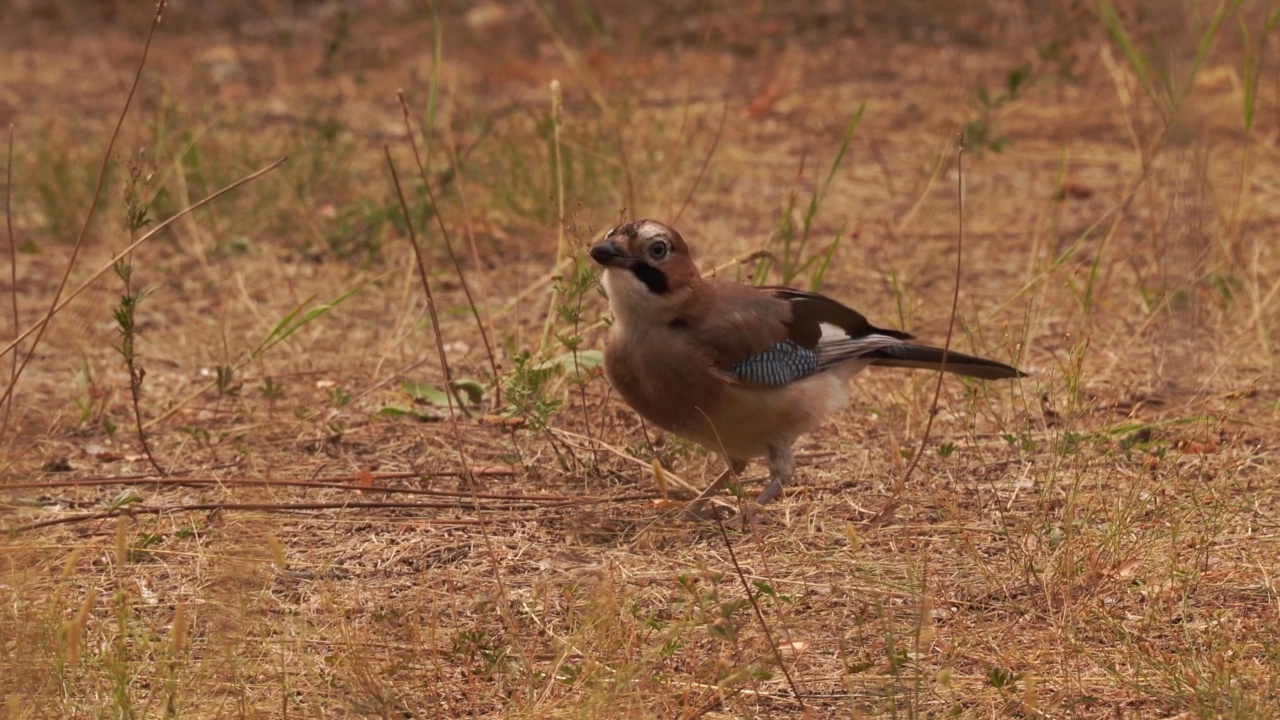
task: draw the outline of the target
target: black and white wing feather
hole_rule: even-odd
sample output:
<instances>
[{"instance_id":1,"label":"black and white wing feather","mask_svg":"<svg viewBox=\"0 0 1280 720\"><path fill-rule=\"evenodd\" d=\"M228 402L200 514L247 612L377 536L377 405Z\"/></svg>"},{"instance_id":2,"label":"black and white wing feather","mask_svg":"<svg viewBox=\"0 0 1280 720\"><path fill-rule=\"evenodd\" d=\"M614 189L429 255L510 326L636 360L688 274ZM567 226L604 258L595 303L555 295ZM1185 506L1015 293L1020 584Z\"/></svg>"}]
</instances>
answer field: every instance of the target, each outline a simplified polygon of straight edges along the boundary
<instances>
[{"instance_id":1,"label":"black and white wing feather","mask_svg":"<svg viewBox=\"0 0 1280 720\"><path fill-rule=\"evenodd\" d=\"M863 358L874 351L902 344L910 335L896 331L876 328L857 312L825 296L785 288L767 287L759 289L761 294L785 305L787 320L784 325L786 336L734 363L726 369L732 379L741 384L768 387L775 387L788 384L848 361Z\"/></svg>"},{"instance_id":2,"label":"black and white wing feather","mask_svg":"<svg viewBox=\"0 0 1280 720\"><path fill-rule=\"evenodd\" d=\"M736 284L721 290L739 295L733 303L725 303L735 310L713 314L689 327L727 381L746 386L781 387L848 362L911 368L937 369L942 366L942 350L912 343L912 334L874 326L860 313L826 296L782 287L752 288ZM945 371L987 379L1017 377L1022 374L1008 365L951 351L946 357Z\"/></svg>"},{"instance_id":3,"label":"black and white wing feather","mask_svg":"<svg viewBox=\"0 0 1280 720\"><path fill-rule=\"evenodd\" d=\"M904 332L873 326L863 315L828 297L787 288L770 287L763 290L790 303L792 308L791 339L801 347L812 348L817 357L818 370L826 369L847 361L862 360L874 365L936 370L942 368L949 372L984 379L997 379L1021 377L1022 373L1009 365L953 351L944 354L941 349L912 343L914 336Z\"/></svg>"}]
</instances>

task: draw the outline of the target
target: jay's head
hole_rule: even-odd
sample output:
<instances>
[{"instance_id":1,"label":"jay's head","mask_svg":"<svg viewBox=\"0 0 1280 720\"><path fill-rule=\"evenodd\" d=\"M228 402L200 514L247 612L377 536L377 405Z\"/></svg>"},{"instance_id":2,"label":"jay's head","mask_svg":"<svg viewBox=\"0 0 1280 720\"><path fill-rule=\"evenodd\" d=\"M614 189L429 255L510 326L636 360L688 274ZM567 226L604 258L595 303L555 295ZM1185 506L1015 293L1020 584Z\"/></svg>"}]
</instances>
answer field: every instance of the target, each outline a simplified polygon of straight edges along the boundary
<instances>
[{"instance_id":1,"label":"jay's head","mask_svg":"<svg viewBox=\"0 0 1280 720\"><path fill-rule=\"evenodd\" d=\"M639 220L618 226L609 232L603 240L590 249L591 258L604 267L604 285L618 320L638 319L644 313L663 315L664 308L674 312L691 293L701 277L692 260L688 246L677 231L655 220Z\"/></svg>"}]
</instances>

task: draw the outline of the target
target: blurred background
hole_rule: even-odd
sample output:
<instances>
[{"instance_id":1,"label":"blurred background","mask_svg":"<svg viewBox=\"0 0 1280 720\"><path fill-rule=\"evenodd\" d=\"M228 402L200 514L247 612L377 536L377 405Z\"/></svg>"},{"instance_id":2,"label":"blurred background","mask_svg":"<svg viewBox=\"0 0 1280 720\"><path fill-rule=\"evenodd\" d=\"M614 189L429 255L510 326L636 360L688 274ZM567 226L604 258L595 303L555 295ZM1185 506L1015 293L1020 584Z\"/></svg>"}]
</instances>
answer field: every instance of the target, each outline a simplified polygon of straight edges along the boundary
<instances>
[{"instance_id":1,"label":"blurred background","mask_svg":"<svg viewBox=\"0 0 1280 720\"><path fill-rule=\"evenodd\" d=\"M0 717L98 717L332 714L391 716L775 717L798 710L777 669L783 654L818 717L869 714L919 717L1280 717L1275 567L1280 554L1276 403L1280 333L1280 55L1277 8L1267 0L754 2L172 0L166 7L115 143L107 150L142 59L155 5L141 0L0 0L0 128L12 127L12 274L0 271L0 328L31 328L14 356L29 361L0 417L0 570ZM935 344L947 335L963 238L953 347L1016 364L1032 375L1014 384L945 383L926 373L865 373L848 411L801 444L796 487L734 543L774 635L763 634L714 529L673 519L659 465L699 486L721 468L713 457L640 424L595 369L610 316L584 249L620 220L650 216L678 227L707 274L817 289ZM113 256L186 206L286 156L284 165L164 227L117 263ZM475 467L488 504L478 511L461 468ZM35 343L35 329L56 298L71 299ZM418 278L410 229L419 241L433 302Z\"/></svg>"}]
</instances>

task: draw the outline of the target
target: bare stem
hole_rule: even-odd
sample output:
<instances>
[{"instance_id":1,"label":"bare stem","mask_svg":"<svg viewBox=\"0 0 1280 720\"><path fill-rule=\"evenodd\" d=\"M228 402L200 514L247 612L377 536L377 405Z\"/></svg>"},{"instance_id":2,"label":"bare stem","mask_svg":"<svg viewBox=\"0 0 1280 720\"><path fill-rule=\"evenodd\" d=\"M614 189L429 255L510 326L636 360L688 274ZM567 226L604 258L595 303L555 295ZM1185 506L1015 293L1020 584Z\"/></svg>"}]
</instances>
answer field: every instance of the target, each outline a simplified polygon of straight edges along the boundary
<instances>
[{"instance_id":1,"label":"bare stem","mask_svg":"<svg viewBox=\"0 0 1280 720\"><path fill-rule=\"evenodd\" d=\"M920 462L925 452L937 411L958 309L958 297L961 284L964 226L963 203L963 155L964 151L963 132L958 137L957 166L957 187L958 215L956 258L953 292L950 314L947 330L942 348L942 355L937 374L937 381L920 444L910 463L894 489L893 494L883 507L868 523L874 526L882 524L890 518L897 508L899 498Z\"/></svg>"},{"instance_id":2,"label":"bare stem","mask_svg":"<svg viewBox=\"0 0 1280 720\"><path fill-rule=\"evenodd\" d=\"M561 139L562 101L560 82L553 79L550 84L552 111L554 162L554 174L557 202L557 246L556 259L553 267L558 270L563 267L566 253L565 224L565 208L564 185ZM544 349L552 334L557 301L561 293L553 286L545 318L543 330L539 345L539 351Z\"/></svg>"}]
</instances>

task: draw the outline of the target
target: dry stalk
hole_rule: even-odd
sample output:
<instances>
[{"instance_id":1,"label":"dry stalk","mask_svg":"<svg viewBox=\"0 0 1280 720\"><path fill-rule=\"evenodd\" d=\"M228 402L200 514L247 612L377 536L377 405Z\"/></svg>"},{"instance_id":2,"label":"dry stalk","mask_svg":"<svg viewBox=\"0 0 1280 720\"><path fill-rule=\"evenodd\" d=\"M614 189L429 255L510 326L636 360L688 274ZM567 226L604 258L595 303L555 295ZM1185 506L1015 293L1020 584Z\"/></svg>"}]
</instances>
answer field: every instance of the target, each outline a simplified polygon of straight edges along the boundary
<instances>
[{"instance_id":1,"label":"dry stalk","mask_svg":"<svg viewBox=\"0 0 1280 720\"><path fill-rule=\"evenodd\" d=\"M549 428L550 432L568 446L590 451L595 447L600 447L612 454L645 469L651 468L651 463L626 453L614 446L601 440L558 428ZM679 476L669 471L664 468L663 473L667 482L673 482L695 496L699 493L699 489ZM584 441L590 446L575 445L575 441L580 442Z\"/></svg>"},{"instance_id":2,"label":"dry stalk","mask_svg":"<svg viewBox=\"0 0 1280 720\"><path fill-rule=\"evenodd\" d=\"M59 302L55 303L41 319L18 335L7 345L0 349L0 355L11 351L21 342L33 334L40 334L54 316L87 290L99 279L113 268L116 263L145 242L178 220L218 198L276 169L284 163L287 158L282 158L220 189L153 226L151 230L114 255L100 268L91 275L79 286ZM176 407L163 415L149 422L148 427L176 412ZM7 400L13 392L14 384L10 383L0 402ZM20 374L25 362L19 368ZM29 350L28 359L33 354ZM212 387L214 382L205 387Z\"/></svg>"},{"instance_id":3,"label":"dry stalk","mask_svg":"<svg viewBox=\"0 0 1280 720\"><path fill-rule=\"evenodd\" d=\"M7 529L9 533L19 533L52 526L135 515L151 515L175 512L202 512L243 511L280 512L374 509L472 509L477 506L472 503L389 502L331 502L327 503L200 503L156 506L136 505L94 513L69 516L36 522ZM447 518L413 518L414 522L426 524L478 526L486 526L486 521L481 519ZM522 518L512 515L500 519L512 521Z\"/></svg>"},{"instance_id":4,"label":"dry stalk","mask_svg":"<svg viewBox=\"0 0 1280 720\"><path fill-rule=\"evenodd\" d=\"M495 397L500 393L499 372L495 354L485 325L472 294L465 274L453 247L450 235L445 225L415 139L408 106L402 91L397 93L408 139L424 188L432 207L432 213L436 218L448 255L457 275L471 312L481 336L491 367ZM478 257L475 259L477 273L482 273ZM446 387L446 394L452 394L453 388ZM475 245L473 237L470 243L475 254ZM470 236L470 223L468 215L467 227ZM491 314L486 303L486 315ZM480 286L483 292L483 281ZM466 210L464 200L464 215Z\"/></svg>"},{"instance_id":5,"label":"dry stalk","mask_svg":"<svg viewBox=\"0 0 1280 720\"><path fill-rule=\"evenodd\" d=\"M565 199L563 169L562 144L561 140L563 108L561 89L559 80L552 80L549 87L551 95L551 116L553 131L553 146L554 176L557 206L557 244L556 257L553 267L560 268L565 264L567 257L565 231ZM558 288L553 287L549 300L540 341L538 347L539 353L544 349L552 334L556 314L555 308L561 293Z\"/></svg>"},{"instance_id":6,"label":"dry stalk","mask_svg":"<svg viewBox=\"0 0 1280 720\"><path fill-rule=\"evenodd\" d=\"M672 224L678 225L681 218L691 202L696 191L703 181L705 174L721 140L727 118L728 106L727 101L723 107L721 118L711 145L703 159L693 183L689 189L680 208L675 215Z\"/></svg>"},{"instance_id":7,"label":"dry stalk","mask_svg":"<svg viewBox=\"0 0 1280 720\"><path fill-rule=\"evenodd\" d=\"M925 452L937 412L958 310L958 300L961 283L964 227L963 176L963 154L965 150L962 132L958 137L957 154L957 237L955 270L952 300L947 330L942 347L941 362L937 371L937 380L926 423L917 451L893 491L889 499L880 511L866 522L869 526L877 527L890 521L898 505L900 496L917 467Z\"/></svg>"},{"instance_id":8,"label":"dry stalk","mask_svg":"<svg viewBox=\"0 0 1280 720\"><path fill-rule=\"evenodd\" d=\"M430 319L434 333L438 354L447 387L451 386L451 376L433 296L412 219L389 147L384 145L384 152L406 223L416 262L418 274L423 287ZM520 637L519 628L507 605L508 595L504 578L485 515L480 512L481 507L478 499L475 477L469 474L466 476L468 488L472 491L472 504L477 513L476 524L480 529L500 598L496 605L507 629L513 640ZM454 400L452 392L445 392L454 439L454 446L464 471L470 468L465 454L463 441L454 410ZM525 663L527 671L532 672L532 660L525 651ZM517 643L523 653L526 647Z\"/></svg>"},{"instance_id":9,"label":"dry stalk","mask_svg":"<svg viewBox=\"0 0 1280 720\"><path fill-rule=\"evenodd\" d=\"M456 173L455 181L462 212L463 231L468 243L476 273L479 279L478 287L485 316L485 323L476 318L490 356L491 366L496 378L499 372L494 352L489 347L489 341L485 331L485 327L493 327L492 307L487 292L487 283L476 240L470 211L467 199L466 182L456 142L449 124L445 122L445 146L449 153L450 162ZM501 385L495 378L494 393L490 406L492 412L501 406Z\"/></svg>"},{"instance_id":10,"label":"dry stalk","mask_svg":"<svg viewBox=\"0 0 1280 720\"><path fill-rule=\"evenodd\" d=\"M12 221L12 176L14 137L14 125L10 122L7 147L5 212L7 233L9 242L9 255L11 271L11 301L13 320L13 332L16 338L20 328L20 322L17 292L17 275L16 271L17 257L16 243ZM0 421L0 440L5 436L10 418L12 405L12 394L5 397L3 417ZM15 344L12 358L10 386L16 383L18 372L18 350Z\"/></svg>"},{"instance_id":11,"label":"dry stalk","mask_svg":"<svg viewBox=\"0 0 1280 720\"><path fill-rule=\"evenodd\" d=\"M9 403L17 383L44 336L48 324L59 308L59 303L77 258L85 243L87 232L101 194L114 147L139 85L156 29L161 21L167 0L158 0L142 53L124 105L110 138L101 163L92 197L81 228L78 233L64 271L54 292L50 307L42 321L37 324L37 329L26 357L19 363L4 394L0 398L0 403ZM3 352L14 350L16 360L16 346L27 333L17 337Z\"/></svg>"},{"instance_id":12,"label":"dry stalk","mask_svg":"<svg viewBox=\"0 0 1280 720\"><path fill-rule=\"evenodd\" d=\"M54 491L59 489L110 486L148 486L211 487L226 486L263 487L289 487L342 490L355 492L418 495L434 497L473 498L530 503L554 503L573 502L592 499L577 496L470 493L411 487L380 486L359 484L360 478L354 477L321 480L235 479L143 476L127 478L86 478L42 483L38 482L13 483L4 485L7 491L34 489ZM418 474L405 473L398 476L406 478L418 478Z\"/></svg>"},{"instance_id":13,"label":"dry stalk","mask_svg":"<svg viewBox=\"0 0 1280 720\"><path fill-rule=\"evenodd\" d=\"M753 592L739 563L732 543L720 518L716 515L717 528L727 550L734 569L742 585L747 598L761 627L776 662L787 681L795 700L807 715L808 710L803 697L782 656L781 651L774 639L767 622Z\"/></svg>"}]
</instances>

